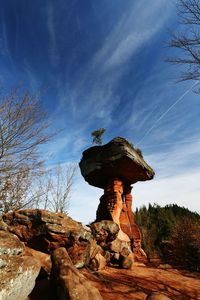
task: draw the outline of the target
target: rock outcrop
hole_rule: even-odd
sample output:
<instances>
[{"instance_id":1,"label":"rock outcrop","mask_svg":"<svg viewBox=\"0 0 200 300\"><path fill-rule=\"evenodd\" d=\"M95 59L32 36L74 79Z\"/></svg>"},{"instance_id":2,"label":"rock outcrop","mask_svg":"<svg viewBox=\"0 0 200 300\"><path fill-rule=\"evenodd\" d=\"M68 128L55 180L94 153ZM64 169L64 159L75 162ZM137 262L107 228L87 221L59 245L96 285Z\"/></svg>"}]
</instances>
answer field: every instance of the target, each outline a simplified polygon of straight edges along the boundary
<instances>
[{"instance_id":1,"label":"rock outcrop","mask_svg":"<svg viewBox=\"0 0 200 300\"><path fill-rule=\"evenodd\" d=\"M90 229L80 223L75 221L66 215L62 213L54 213L44 210L36 209L31 210L21 210L7 213L2 216L2 220L0 222L0 228L15 234L19 239L25 243L25 245L33 249L49 254L55 249L61 247L72 248L79 247L80 251L84 251L91 237ZM73 258L76 254L72 249L70 252L73 260L75 264L75 257Z\"/></svg>"},{"instance_id":2,"label":"rock outcrop","mask_svg":"<svg viewBox=\"0 0 200 300\"><path fill-rule=\"evenodd\" d=\"M83 155L79 165L80 165L81 172L86 181L91 185L96 187L103 188L107 185L107 180L111 178L117 178L123 181L126 181L126 184L129 185L136 183L138 181L143 181L152 179L154 176L154 172L152 168L146 163L140 153L135 150L132 144L125 139L121 137L117 137L106 144L101 146L95 146L88 149L83 152Z\"/></svg>"},{"instance_id":3,"label":"rock outcrop","mask_svg":"<svg viewBox=\"0 0 200 300\"><path fill-rule=\"evenodd\" d=\"M65 248L59 248L53 251L52 258L52 279L55 286L56 292L56 299L63 300L69 299L74 300L82 299L87 300L103 300L98 290L80 273L77 270L74 266Z\"/></svg>"},{"instance_id":4,"label":"rock outcrop","mask_svg":"<svg viewBox=\"0 0 200 300\"><path fill-rule=\"evenodd\" d=\"M101 269L103 264L113 265L117 265L122 268L126 268L131 269L134 258L131 249L131 245L130 240L126 241L119 238L119 233L120 229L119 225L112 221L106 220L104 221L92 223L90 227L91 227L92 233L97 243L101 250L98 254L98 259L96 259L98 268L95 269ZM93 266L93 260L89 265ZM104 259L103 261L102 256Z\"/></svg>"},{"instance_id":5,"label":"rock outcrop","mask_svg":"<svg viewBox=\"0 0 200 300\"><path fill-rule=\"evenodd\" d=\"M99 222L103 220L110 220L119 225L118 239L131 244L131 248L134 254L133 259L140 261L146 260L146 256L141 247L141 237L139 229L135 223L132 208L132 196L131 194L132 186L130 186L138 181L151 180L154 176L154 172L150 166L145 162L140 151L134 149L133 145L129 143L126 139L119 137L114 139L105 145L92 147L84 151L82 158L79 164L83 176L88 183L94 186L99 187L104 189L104 193L100 199L100 203L97 210L96 218L96 222Z\"/></svg>"},{"instance_id":6,"label":"rock outcrop","mask_svg":"<svg viewBox=\"0 0 200 300\"><path fill-rule=\"evenodd\" d=\"M0 230L0 299L5 300L25 300L30 293L33 289L35 285L35 281L39 273L40 269L40 264L38 260L33 257L25 256L24 253L25 248L24 246L15 235Z\"/></svg>"},{"instance_id":7,"label":"rock outcrop","mask_svg":"<svg viewBox=\"0 0 200 300\"><path fill-rule=\"evenodd\" d=\"M10 224L8 221L8 214L2 216L0 235L0 300L37 300L41 299L45 300L84 299L114 299L118 300L131 299L168 299L199 299L200 295L199 290L199 278L196 273L194 275L175 270L169 265L161 265L160 268L149 268L143 264L139 263L133 262L131 247L131 243L119 239L118 234L120 229L119 225L109 220L97 222L90 225L90 229L86 228L79 223L72 220L74 224L74 228L81 228L89 233L90 238L83 241L83 245L81 238L70 244L65 243L65 247L60 247L62 235L60 237L60 243L52 244L58 248L48 247L42 252L31 248L27 244L29 240L23 242L14 234L8 231L11 230L17 232L24 240L24 235L19 234L20 230L22 223L21 217L17 220L22 211L18 211ZM29 223L25 217L24 225L29 224L31 235L31 239L38 238L38 231L33 214L33 210L23 210L23 214L29 217ZM47 219L52 221L58 217L56 214L45 211L36 210L36 215L50 216ZM62 233L66 228L66 223L65 226L60 225L59 229ZM45 239L45 234L49 240L48 230L43 232L43 239ZM79 270L75 267L79 259ZM78 234L75 229L75 237ZM80 266L86 266L86 268L80 268ZM66 236L64 235L64 241L66 241ZM34 225L37 230L34 232ZM45 227L48 222L44 222ZM82 231L81 236L85 236Z\"/></svg>"}]
</instances>

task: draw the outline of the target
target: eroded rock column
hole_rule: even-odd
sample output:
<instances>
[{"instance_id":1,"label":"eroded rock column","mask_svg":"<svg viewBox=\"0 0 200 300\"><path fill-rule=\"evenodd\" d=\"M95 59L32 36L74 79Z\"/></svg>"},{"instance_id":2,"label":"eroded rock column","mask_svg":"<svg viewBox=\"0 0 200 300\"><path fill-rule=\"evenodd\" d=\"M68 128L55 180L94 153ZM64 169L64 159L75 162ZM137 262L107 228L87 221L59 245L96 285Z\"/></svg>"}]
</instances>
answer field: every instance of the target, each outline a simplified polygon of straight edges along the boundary
<instances>
[{"instance_id":1,"label":"eroded rock column","mask_svg":"<svg viewBox=\"0 0 200 300\"><path fill-rule=\"evenodd\" d=\"M100 203L97 210L96 221L97 222L104 220L111 220L115 222L120 228L120 230L118 234L118 238L124 240L124 241L128 241L130 240L127 235L121 230L120 223L120 217L123 205L123 201L122 199L124 186L122 181L118 179L111 179L107 184L104 189L104 194L100 199Z\"/></svg>"},{"instance_id":2,"label":"eroded rock column","mask_svg":"<svg viewBox=\"0 0 200 300\"><path fill-rule=\"evenodd\" d=\"M123 232L127 234L131 241L131 247L134 253L139 260L142 259L146 258L146 256L144 252L141 248L141 236L140 231L137 225L134 221L134 215L132 209L132 200L133 198L131 194L132 188L129 184L124 186L123 195L123 201L122 210L120 216L120 226Z\"/></svg>"}]
</instances>

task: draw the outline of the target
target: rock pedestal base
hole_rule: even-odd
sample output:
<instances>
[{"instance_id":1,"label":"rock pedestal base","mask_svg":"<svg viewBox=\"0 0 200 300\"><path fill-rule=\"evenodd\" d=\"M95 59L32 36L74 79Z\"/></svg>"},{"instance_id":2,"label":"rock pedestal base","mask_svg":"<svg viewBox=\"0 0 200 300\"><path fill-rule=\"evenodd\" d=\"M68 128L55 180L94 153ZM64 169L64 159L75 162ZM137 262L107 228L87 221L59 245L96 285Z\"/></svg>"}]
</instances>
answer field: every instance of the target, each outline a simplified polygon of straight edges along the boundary
<instances>
[{"instance_id":1,"label":"rock pedestal base","mask_svg":"<svg viewBox=\"0 0 200 300\"><path fill-rule=\"evenodd\" d=\"M99 222L103 220L110 220L114 222L118 225L120 229L118 235L118 239L126 242L130 241L131 247L135 255L136 260L142 260L146 259L146 255L141 247L141 236L140 231L137 225L134 221L134 215L132 211L132 197L131 192L132 188L130 185L126 185L120 180L115 178L115 179L110 180L104 189L104 195L100 199L100 203L97 210L96 222Z\"/></svg>"}]
</instances>

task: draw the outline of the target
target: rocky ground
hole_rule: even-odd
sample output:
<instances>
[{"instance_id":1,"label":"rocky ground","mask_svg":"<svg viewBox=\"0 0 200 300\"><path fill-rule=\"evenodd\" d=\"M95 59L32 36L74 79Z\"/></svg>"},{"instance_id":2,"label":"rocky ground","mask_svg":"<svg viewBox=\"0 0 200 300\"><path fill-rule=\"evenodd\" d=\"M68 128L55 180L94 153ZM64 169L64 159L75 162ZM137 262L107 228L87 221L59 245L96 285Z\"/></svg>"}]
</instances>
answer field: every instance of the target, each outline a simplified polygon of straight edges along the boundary
<instances>
[{"instance_id":1,"label":"rocky ground","mask_svg":"<svg viewBox=\"0 0 200 300\"><path fill-rule=\"evenodd\" d=\"M63 300L67 299L78 300L89 300L154 299L175 299L200 299L200 274L197 274L175 269L168 265L161 265L154 267L136 263L131 264L129 249L127 245L117 239L118 225L110 221L104 221L94 224L89 228L82 225L63 214L56 214L41 210L22 210L3 215L0 221L0 300Z\"/></svg>"},{"instance_id":2,"label":"rocky ground","mask_svg":"<svg viewBox=\"0 0 200 300\"><path fill-rule=\"evenodd\" d=\"M162 300L167 299L181 300L192 299L200 299L200 274L177 270L172 268L165 269L142 266L134 266L132 270L120 270L113 268L106 267L105 269L97 272L92 272L84 268L82 272L99 290L103 299L108 300L114 299L115 300L127 300L158 299Z\"/></svg>"},{"instance_id":3,"label":"rocky ground","mask_svg":"<svg viewBox=\"0 0 200 300\"><path fill-rule=\"evenodd\" d=\"M83 267L81 273L88 279L91 284L99 290L101 295L104 300L141 300L145 299L164 300L170 299L175 300L179 300L200 299L200 275L182 270L178 270L171 268L167 268L167 269L142 266L134 266L133 270L120 270L115 268L107 267L103 270L95 272ZM50 291L50 282L45 280L37 285L33 291L30 297L31 300L56 300Z\"/></svg>"}]
</instances>

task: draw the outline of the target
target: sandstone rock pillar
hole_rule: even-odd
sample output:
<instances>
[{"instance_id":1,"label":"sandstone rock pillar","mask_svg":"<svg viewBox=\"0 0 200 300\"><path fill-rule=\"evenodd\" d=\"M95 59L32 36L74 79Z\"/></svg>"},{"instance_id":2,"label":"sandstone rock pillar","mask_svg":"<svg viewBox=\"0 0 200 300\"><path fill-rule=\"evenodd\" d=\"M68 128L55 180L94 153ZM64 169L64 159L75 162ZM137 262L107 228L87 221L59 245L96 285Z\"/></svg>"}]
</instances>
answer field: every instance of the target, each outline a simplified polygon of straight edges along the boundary
<instances>
[{"instance_id":1,"label":"sandstone rock pillar","mask_svg":"<svg viewBox=\"0 0 200 300\"><path fill-rule=\"evenodd\" d=\"M104 194L100 199L100 203L97 212L96 222L107 220L114 221L120 228L117 238L130 243L133 251L139 257L145 256L141 247L141 238L139 229L134 222L134 218L131 206L132 206L131 185L139 181L144 181L153 179L155 173L151 167L145 162L140 150L134 148L133 144L122 137L116 137L107 144L91 147L85 150L79 164L81 173L86 181L93 186L104 189Z\"/></svg>"},{"instance_id":2,"label":"sandstone rock pillar","mask_svg":"<svg viewBox=\"0 0 200 300\"><path fill-rule=\"evenodd\" d=\"M131 194L132 188L129 184L124 186L123 197L123 205L122 210L120 216L120 224L122 231L126 233L130 239L131 241L131 247L134 254L135 259L139 261L145 261L146 259L146 255L141 246L141 234L139 228L135 222L134 219L134 215L132 209L132 199L133 199Z\"/></svg>"},{"instance_id":3,"label":"sandstone rock pillar","mask_svg":"<svg viewBox=\"0 0 200 300\"><path fill-rule=\"evenodd\" d=\"M131 241L132 245L132 249L135 248L135 244L139 242L141 242L141 236L140 231L137 225L134 221L134 215L132 209L132 196L131 194L132 188L130 185L126 185L124 186L123 195L123 205L122 210L120 216L120 224L121 228L129 237Z\"/></svg>"},{"instance_id":4,"label":"sandstone rock pillar","mask_svg":"<svg viewBox=\"0 0 200 300\"><path fill-rule=\"evenodd\" d=\"M122 181L116 178L108 181L108 182L104 189L104 194L100 199L100 203L97 210L96 221L97 222L104 220L111 220L115 222L120 228L120 230L118 234L118 238L124 240L124 241L128 241L130 240L126 234L121 230L120 223L120 217L123 205L123 203L122 198L124 185Z\"/></svg>"}]
</instances>

